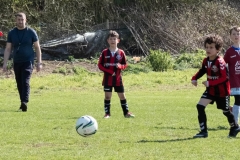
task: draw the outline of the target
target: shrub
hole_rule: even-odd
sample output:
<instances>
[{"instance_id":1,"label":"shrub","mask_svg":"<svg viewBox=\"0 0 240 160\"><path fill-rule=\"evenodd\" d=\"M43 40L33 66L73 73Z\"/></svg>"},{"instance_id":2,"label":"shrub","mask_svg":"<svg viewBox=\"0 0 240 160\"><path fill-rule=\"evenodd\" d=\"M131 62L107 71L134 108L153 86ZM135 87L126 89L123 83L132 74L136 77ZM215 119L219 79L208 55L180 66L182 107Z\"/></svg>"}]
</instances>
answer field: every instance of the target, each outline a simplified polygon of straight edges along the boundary
<instances>
[{"instance_id":1,"label":"shrub","mask_svg":"<svg viewBox=\"0 0 240 160\"><path fill-rule=\"evenodd\" d=\"M147 65L146 63L140 62L141 63L134 64L128 63L128 67L124 70L124 73L128 74L129 73L137 74L141 72L147 73L151 71L151 70Z\"/></svg>"},{"instance_id":2,"label":"shrub","mask_svg":"<svg viewBox=\"0 0 240 160\"><path fill-rule=\"evenodd\" d=\"M178 57L175 59L174 67L173 68L177 70L181 70L189 68L200 68L202 64L202 61L206 55L204 50L199 49L197 50L193 53L183 53Z\"/></svg>"},{"instance_id":3,"label":"shrub","mask_svg":"<svg viewBox=\"0 0 240 160\"><path fill-rule=\"evenodd\" d=\"M74 62L75 60L74 56L68 56L68 61L70 62Z\"/></svg>"},{"instance_id":4,"label":"shrub","mask_svg":"<svg viewBox=\"0 0 240 160\"><path fill-rule=\"evenodd\" d=\"M74 67L73 70L74 73L78 75L82 75L88 73L88 72L85 68L81 67Z\"/></svg>"},{"instance_id":5,"label":"shrub","mask_svg":"<svg viewBox=\"0 0 240 160\"><path fill-rule=\"evenodd\" d=\"M60 67L58 71L59 73L66 74L67 72L67 71L66 67Z\"/></svg>"},{"instance_id":6,"label":"shrub","mask_svg":"<svg viewBox=\"0 0 240 160\"><path fill-rule=\"evenodd\" d=\"M172 58L169 52L165 52L161 50L150 50L150 53L148 57L148 60L150 64L153 69L153 71L160 71L162 72L172 68L173 64Z\"/></svg>"}]
</instances>

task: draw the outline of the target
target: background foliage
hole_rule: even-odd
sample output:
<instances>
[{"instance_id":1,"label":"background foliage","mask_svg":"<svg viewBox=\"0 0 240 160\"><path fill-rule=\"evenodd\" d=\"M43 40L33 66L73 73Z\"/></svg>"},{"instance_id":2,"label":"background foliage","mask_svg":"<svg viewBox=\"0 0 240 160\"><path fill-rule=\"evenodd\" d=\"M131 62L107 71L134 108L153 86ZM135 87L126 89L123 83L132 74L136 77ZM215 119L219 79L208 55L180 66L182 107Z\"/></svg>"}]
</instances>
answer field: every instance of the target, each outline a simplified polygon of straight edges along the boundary
<instances>
[{"instance_id":1,"label":"background foliage","mask_svg":"<svg viewBox=\"0 0 240 160\"><path fill-rule=\"evenodd\" d=\"M229 27L235 25L239 25L240 19L240 0L186 0L151 0L147 1L143 0L94 0L92 1L86 0L2 0L0 1L1 11L0 28L4 33L6 38L7 33L14 25L14 13L21 11L26 12L29 25L37 30L40 36L41 43L54 38L64 37L72 34L89 32L95 30L95 26L106 22L107 20L111 22L122 23L130 30L135 40L135 47L141 49L145 55L149 54L150 49L155 50L161 49L168 51L172 54L177 54L184 50L186 52L192 52L198 48L202 48L202 39L207 35L214 32L219 34L224 37L225 45L225 50L230 44L228 33Z\"/></svg>"}]
</instances>

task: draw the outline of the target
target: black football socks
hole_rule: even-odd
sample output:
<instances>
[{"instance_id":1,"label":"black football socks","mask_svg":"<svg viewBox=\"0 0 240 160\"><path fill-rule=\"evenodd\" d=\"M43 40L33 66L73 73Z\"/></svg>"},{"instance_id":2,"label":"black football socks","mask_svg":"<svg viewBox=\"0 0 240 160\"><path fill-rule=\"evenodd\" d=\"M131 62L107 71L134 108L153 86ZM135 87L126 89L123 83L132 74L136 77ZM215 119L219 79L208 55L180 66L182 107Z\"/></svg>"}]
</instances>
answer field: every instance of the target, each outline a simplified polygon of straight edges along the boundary
<instances>
[{"instance_id":1,"label":"black football socks","mask_svg":"<svg viewBox=\"0 0 240 160\"><path fill-rule=\"evenodd\" d=\"M105 114L110 115L110 100L104 100L104 106Z\"/></svg>"}]
</instances>

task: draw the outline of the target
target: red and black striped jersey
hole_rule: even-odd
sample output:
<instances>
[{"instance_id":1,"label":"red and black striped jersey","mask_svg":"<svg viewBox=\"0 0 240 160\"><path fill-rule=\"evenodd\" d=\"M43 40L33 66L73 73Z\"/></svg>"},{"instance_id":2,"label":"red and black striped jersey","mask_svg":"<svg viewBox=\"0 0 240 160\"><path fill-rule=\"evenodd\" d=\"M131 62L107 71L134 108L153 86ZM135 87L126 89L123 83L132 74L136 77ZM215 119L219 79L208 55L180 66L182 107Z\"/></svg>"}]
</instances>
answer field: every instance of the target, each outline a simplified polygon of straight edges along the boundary
<instances>
[{"instance_id":1,"label":"red and black striped jersey","mask_svg":"<svg viewBox=\"0 0 240 160\"><path fill-rule=\"evenodd\" d=\"M113 57L112 54L109 49L104 49L101 54L98 62L98 66L100 70L104 72L103 80L102 85L105 86L123 86L123 84L121 70L124 70L127 66L126 57L124 51L120 49L119 48ZM113 74L113 73L115 73L114 77Z\"/></svg>"},{"instance_id":2,"label":"red and black striped jersey","mask_svg":"<svg viewBox=\"0 0 240 160\"><path fill-rule=\"evenodd\" d=\"M206 73L207 77L208 84L207 91L210 95L216 96L223 97L230 95L230 84L228 78L228 74L226 66L226 64L223 58L219 56L218 56L213 60L209 60L209 58L208 57L204 59L202 63L202 67L192 78L192 80L196 80L200 78Z\"/></svg>"}]
</instances>

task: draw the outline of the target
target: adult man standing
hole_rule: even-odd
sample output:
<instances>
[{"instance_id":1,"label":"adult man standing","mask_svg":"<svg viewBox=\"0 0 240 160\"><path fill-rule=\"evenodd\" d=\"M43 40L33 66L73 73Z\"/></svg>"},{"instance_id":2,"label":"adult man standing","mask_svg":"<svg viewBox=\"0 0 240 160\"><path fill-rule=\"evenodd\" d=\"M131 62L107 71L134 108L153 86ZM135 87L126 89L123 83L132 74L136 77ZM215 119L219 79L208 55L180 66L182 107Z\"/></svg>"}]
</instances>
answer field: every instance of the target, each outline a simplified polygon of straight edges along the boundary
<instances>
[{"instance_id":1,"label":"adult man standing","mask_svg":"<svg viewBox=\"0 0 240 160\"><path fill-rule=\"evenodd\" d=\"M37 61L36 70L40 71L42 67L42 63L41 52L38 36L35 30L26 26L26 17L25 13L20 12L15 15L16 19L16 27L11 30L8 34L6 47L4 52L4 56L3 71L7 71L7 62L12 51L13 53L13 67L16 81L21 103L19 110L20 111L26 112L27 110L27 104L29 100L30 88L30 80L33 69L34 59L35 53L36 52ZM34 45L34 50L33 48ZM35 48L35 52L34 51Z\"/></svg>"}]
</instances>

